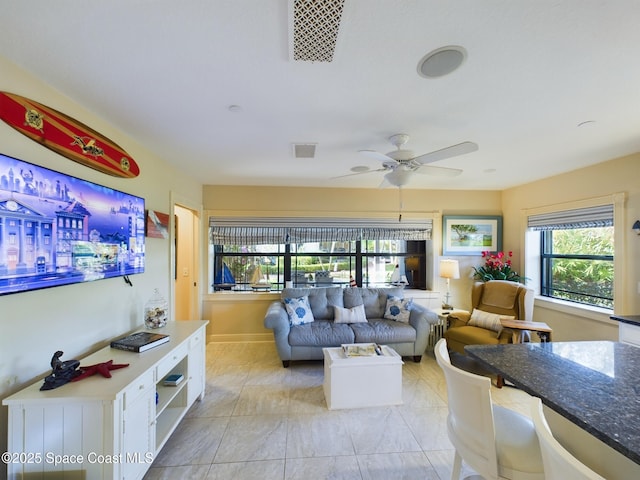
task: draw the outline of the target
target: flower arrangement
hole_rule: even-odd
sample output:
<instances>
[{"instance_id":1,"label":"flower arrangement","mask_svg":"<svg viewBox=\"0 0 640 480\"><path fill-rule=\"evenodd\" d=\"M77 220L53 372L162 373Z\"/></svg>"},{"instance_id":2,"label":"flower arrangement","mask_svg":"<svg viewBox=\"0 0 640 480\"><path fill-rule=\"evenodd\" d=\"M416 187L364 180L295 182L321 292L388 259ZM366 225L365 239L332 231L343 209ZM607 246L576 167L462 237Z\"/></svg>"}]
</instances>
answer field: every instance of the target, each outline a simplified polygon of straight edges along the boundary
<instances>
[{"instance_id":1,"label":"flower arrangement","mask_svg":"<svg viewBox=\"0 0 640 480\"><path fill-rule=\"evenodd\" d=\"M504 280L516 282L520 282L521 276L512 269L512 263L511 258L514 252L510 251L506 254L503 252L498 252L494 254L488 251L485 251L481 253L485 262L483 266L478 267L474 267L474 278L475 278L484 282L491 280Z\"/></svg>"}]
</instances>

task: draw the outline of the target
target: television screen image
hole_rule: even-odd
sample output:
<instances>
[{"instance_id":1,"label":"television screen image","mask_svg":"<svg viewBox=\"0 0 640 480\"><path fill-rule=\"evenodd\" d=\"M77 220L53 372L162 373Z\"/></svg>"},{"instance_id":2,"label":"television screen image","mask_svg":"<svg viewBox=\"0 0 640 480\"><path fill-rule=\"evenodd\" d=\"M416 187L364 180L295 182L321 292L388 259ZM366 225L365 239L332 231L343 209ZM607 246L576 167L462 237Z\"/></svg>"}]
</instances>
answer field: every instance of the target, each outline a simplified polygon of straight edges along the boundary
<instances>
[{"instance_id":1,"label":"television screen image","mask_svg":"<svg viewBox=\"0 0 640 480\"><path fill-rule=\"evenodd\" d=\"M143 198L113 189L0 154L0 295L145 272L145 203Z\"/></svg>"}]
</instances>

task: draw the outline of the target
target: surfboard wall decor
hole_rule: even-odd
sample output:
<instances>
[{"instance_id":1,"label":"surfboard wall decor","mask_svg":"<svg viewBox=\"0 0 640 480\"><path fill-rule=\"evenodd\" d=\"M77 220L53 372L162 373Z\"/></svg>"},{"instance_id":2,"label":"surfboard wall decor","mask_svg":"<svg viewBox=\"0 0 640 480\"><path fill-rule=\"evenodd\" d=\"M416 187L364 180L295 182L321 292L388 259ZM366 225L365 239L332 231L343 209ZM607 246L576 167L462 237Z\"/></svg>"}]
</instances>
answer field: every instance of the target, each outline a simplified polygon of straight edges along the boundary
<instances>
[{"instance_id":1,"label":"surfboard wall decor","mask_svg":"<svg viewBox=\"0 0 640 480\"><path fill-rule=\"evenodd\" d=\"M6 92L0 92L0 118L13 128L31 139L69 159L91 168L116 177L131 178L137 177L140 171L137 164L126 151L114 142L82 123L54 109L19 95Z\"/></svg>"}]
</instances>

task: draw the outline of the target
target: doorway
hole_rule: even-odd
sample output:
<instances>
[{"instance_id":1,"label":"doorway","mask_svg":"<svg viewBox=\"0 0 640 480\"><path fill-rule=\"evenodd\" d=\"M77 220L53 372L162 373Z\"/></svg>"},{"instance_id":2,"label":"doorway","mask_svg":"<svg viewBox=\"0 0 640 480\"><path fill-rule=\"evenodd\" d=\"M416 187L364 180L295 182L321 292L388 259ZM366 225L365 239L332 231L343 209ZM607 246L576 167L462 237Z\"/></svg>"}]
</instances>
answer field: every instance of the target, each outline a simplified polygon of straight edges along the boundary
<instances>
[{"instance_id":1,"label":"doorway","mask_svg":"<svg viewBox=\"0 0 640 480\"><path fill-rule=\"evenodd\" d=\"M199 271L200 232L198 212L177 204L174 204L174 213L175 231L174 238L174 272L175 320L196 320L200 318L198 287Z\"/></svg>"}]
</instances>

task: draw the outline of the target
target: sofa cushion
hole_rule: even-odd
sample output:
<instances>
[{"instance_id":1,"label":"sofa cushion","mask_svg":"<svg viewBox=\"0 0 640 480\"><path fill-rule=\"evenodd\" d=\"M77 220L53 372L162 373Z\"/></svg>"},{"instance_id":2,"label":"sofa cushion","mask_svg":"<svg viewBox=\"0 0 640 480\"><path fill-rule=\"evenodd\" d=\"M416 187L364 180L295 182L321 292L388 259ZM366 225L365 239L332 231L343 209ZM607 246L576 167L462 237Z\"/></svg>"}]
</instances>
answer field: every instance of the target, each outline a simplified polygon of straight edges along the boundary
<instances>
[{"instance_id":1,"label":"sofa cushion","mask_svg":"<svg viewBox=\"0 0 640 480\"><path fill-rule=\"evenodd\" d=\"M324 319L329 320L334 318L333 305L344 307L342 288L338 287L332 287L330 288L286 288L281 291L281 298L284 302L284 298L298 298L304 296L308 296L313 315L316 320Z\"/></svg>"},{"instance_id":2,"label":"sofa cushion","mask_svg":"<svg viewBox=\"0 0 640 480\"><path fill-rule=\"evenodd\" d=\"M413 299L403 299L392 295L388 295L384 316L385 319L408 323L409 321L411 310L413 303Z\"/></svg>"},{"instance_id":3,"label":"sofa cushion","mask_svg":"<svg viewBox=\"0 0 640 480\"><path fill-rule=\"evenodd\" d=\"M386 306L387 296L391 295L402 298L402 288L363 288L357 287L355 288L344 288L344 307L349 308L362 304L365 306L366 319L376 319L383 318Z\"/></svg>"},{"instance_id":4,"label":"sofa cushion","mask_svg":"<svg viewBox=\"0 0 640 480\"><path fill-rule=\"evenodd\" d=\"M309 303L307 295L296 298L284 298L284 304L288 315L290 326L299 325L313 322L314 318Z\"/></svg>"},{"instance_id":5,"label":"sofa cushion","mask_svg":"<svg viewBox=\"0 0 640 480\"><path fill-rule=\"evenodd\" d=\"M416 342L416 331L411 325L391 320L381 319L370 319L365 323L358 323L350 325L355 335L355 343L368 343L372 342L382 344L393 343Z\"/></svg>"},{"instance_id":6,"label":"sofa cushion","mask_svg":"<svg viewBox=\"0 0 640 480\"><path fill-rule=\"evenodd\" d=\"M334 306L334 323L358 323L367 321L365 314L364 305L359 305L348 309L338 306Z\"/></svg>"},{"instance_id":7,"label":"sofa cushion","mask_svg":"<svg viewBox=\"0 0 640 480\"><path fill-rule=\"evenodd\" d=\"M318 320L311 323L296 326L291 328L288 337L289 345L294 346L308 346L331 347L339 346L344 343L355 343L355 338L354 333L349 324L337 324L332 321L326 320Z\"/></svg>"}]
</instances>

